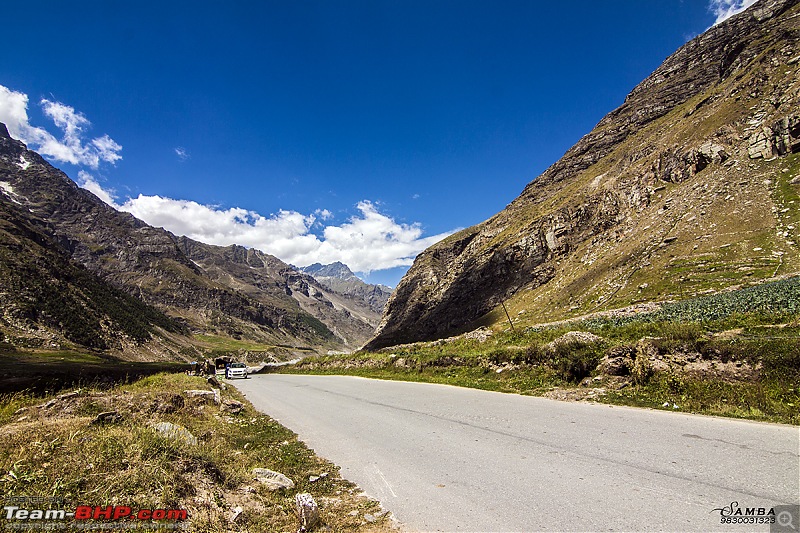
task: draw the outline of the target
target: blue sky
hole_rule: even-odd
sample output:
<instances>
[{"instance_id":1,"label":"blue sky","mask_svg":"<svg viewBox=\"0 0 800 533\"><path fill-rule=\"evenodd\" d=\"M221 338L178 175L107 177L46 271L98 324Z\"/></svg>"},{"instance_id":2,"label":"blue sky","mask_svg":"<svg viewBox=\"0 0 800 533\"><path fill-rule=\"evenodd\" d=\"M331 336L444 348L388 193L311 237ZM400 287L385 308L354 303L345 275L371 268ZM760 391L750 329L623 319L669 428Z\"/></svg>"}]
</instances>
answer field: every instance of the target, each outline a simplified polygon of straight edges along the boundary
<instances>
[{"instance_id":1,"label":"blue sky","mask_svg":"<svg viewBox=\"0 0 800 533\"><path fill-rule=\"evenodd\" d=\"M215 244L237 243L257 247L296 265L341 260L373 281L394 285L418 252L452 231L481 222L505 207L528 184L623 100L626 94L683 43L743 6L741 0L629 0L555 2L484 0L174 2L26 1L3 6L4 31L0 57L0 121L83 186L150 223Z\"/></svg>"}]
</instances>

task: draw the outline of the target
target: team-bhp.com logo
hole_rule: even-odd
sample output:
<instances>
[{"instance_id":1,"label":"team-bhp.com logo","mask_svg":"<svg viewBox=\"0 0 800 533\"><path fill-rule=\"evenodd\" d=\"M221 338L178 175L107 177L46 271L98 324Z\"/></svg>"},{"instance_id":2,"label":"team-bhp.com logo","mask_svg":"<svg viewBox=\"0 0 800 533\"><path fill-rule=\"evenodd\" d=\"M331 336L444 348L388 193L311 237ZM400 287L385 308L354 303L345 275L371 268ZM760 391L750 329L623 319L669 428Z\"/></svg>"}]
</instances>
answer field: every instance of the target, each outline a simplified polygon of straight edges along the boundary
<instances>
[{"instance_id":1,"label":"team-bhp.com logo","mask_svg":"<svg viewBox=\"0 0 800 533\"><path fill-rule=\"evenodd\" d=\"M152 510L146 509L142 509L134 513L131 507L125 506L110 506L104 507L78 506L75 512L74 520L85 520L92 519L96 520L103 519L119 520L125 518L132 517L137 520L185 520L189 517L186 510L168 509L158 509Z\"/></svg>"},{"instance_id":2,"label":"team-bhp.com logo","mask_svg":"<svg viewBox=\"0 0 800 533\"><path fill-rule=\"evenodd\" d=\"M43 510L37 509L31 510L9 505L3 507L6 519L11 520L64 520L69 518L76 520L118 520L129 518L140 520L186 520L188 516L187 510L169 509L141 509L134 512L130 506L78 506L74 512L68 512L64 510Z\"/></svg>"},{"instance_id":3,"label":"team-bhp.com logo","mask_svg":"<svg viewBox=\"0 0 800 533\"><path fill-rule=\"evenodd\" d=\"M92 506L84 505L76 507L74 511L63 509L49 509L25 508L22 503L4 505L2 515L5 520L4 526L8 529L14 530L49 529L98 529L99 525L103 529L182 529L187 524L181 522L188 520L188 512L184 509L135 509L129 506Z\"/></svg>"}]
</instances>

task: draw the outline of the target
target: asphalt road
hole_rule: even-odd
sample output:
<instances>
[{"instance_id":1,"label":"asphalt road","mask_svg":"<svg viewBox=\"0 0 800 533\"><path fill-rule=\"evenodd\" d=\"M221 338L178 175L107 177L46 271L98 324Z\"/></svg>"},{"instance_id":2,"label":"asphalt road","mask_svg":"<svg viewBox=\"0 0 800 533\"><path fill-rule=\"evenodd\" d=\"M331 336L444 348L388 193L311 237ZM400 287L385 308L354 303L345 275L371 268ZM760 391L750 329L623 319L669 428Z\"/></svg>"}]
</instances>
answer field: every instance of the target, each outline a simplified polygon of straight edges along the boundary
<instances>
[{"instance_id":1,"label":"asphalt road","mask_svg":"<svg viewBox=\"0 0 800 533\"><path fill-rule=\"evenodd\" d=\"M410 531L724 531L728 532L769 531L769 526L720 524L720 509L736 502L742 509L800 503L800 429L794 427L594 404L564 402L439 385L372 380L341 376L262 375L235 383L256 407L299 434L300 438L318 453L341 467L342 475L379 500Z\"/></svg>"}]
</instances>

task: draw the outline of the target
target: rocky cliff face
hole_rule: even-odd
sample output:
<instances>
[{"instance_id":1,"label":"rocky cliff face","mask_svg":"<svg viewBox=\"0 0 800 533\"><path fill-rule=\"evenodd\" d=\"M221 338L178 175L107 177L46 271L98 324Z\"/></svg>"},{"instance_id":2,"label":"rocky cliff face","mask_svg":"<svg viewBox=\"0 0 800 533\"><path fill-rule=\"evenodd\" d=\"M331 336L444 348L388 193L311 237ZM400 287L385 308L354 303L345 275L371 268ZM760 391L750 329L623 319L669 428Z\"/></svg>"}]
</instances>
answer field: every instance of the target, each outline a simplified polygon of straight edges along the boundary
<instances>
[{"instance_id":1,"label":"rocky cliff face","mask_svg":"<svg viewBox=\"0 0 800 533\"><path fill-rule=\"evenodd\" d=\"M422 253L392 295L376 336L366 347L373 349L400 343L438 338L482 324L508 320L500 305L504 301L512 319L522 323L551 320L645 301L681 298L797 271L798 159L800 84L798 80L800 13L797 0L763 0L745 12L730 19L684 45L626 97L624 104L601 120L596 127L532 183L505 210L485 222L450 237Z\"/></svg>"},{"instance_id":2,"label":"rocky cliff face","mask_svg":"<svg viewBox=\"0 0 800 533\"><path fill-rule=\"evenodd\" d=\"M337 262L325 265L318 263L316 263L299 269L304 272L316 277L346 280L358 279L345 263Z\"/></svg>"},{"instance_id":3,"label":"rocky cliff face","mask_svg":"<svg viewBox=\"0 0 800 533\"><path fill-rule=\"evenodd\" d=\"M270 343L336 349L358 346L371 335L375 328L362 320L339 310L330 302L304 306L293 297L290 285L294 276L303 276L276 258L260 252L239 247L216 247L177 237L162 229L152 227L126 213L118 212L75 183L22 143L10 137L4 125L0 125L0 199L26 219L37 219L50 245L57 247L67 260L82 267L105 284L161 310L193 330Z\"/></svg>"}]
</instances>

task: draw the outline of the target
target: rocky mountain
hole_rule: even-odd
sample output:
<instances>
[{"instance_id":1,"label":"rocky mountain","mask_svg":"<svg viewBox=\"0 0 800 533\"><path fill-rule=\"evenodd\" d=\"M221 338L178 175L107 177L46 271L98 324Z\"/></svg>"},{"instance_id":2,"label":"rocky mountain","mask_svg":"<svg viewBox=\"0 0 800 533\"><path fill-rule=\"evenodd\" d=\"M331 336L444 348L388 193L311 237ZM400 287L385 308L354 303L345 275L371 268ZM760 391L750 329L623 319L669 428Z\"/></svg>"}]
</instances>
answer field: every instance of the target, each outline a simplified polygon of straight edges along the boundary
<instances>
[{"instance_id":1,"label":"rocky mountain","mask_svg":"<svg viewBox=\"0 0 800 533\"><path fill-rule=\"evenodd\" d=\"M118 212L88 191L80 188L64 174L22 143L10 137L5 126L0 125L0 204L4 210L4 225L18 233L29 227L37 228L39 248L33 249L30 240L23 242L10 236L4 241L2 271L15 273L21 268L12 261L13 255L59 257L104 287L114 287L114 295L145 305L142 309L159 310L157 321L183 330L251 340L263 343L337 350L356 347L370 336L374 328L359 318L337 309L335 304L317 297L314 304L304 305L296 299L290 286L301 274L272 256L238 247L216 247L177 237L160 228L154 228L126 213ZM80 295L81 305L103 309L106 302L94 302L91 294L77 286L73 292ZM5 280L2 289L4 296L18 295ZM40 322L53 322L42 309L37 309ZM44 277L55 268L48 266L41 272ZM102 321L103 311L95 313Z\"/></svg>"},{"instance_id":2,"label":"rocky mountain","mask_svg":"<svg viewBox=\"0 0 800 533\"><path fill-rule=\"evenodd\" d=\"M303 272L310 275L329 290L354 300L364 303L367 308L363 311L369 315L367 321L377 327L386 304L392 291L389 287L383 285L369 284L359 278L344 264L339 262L326 265L317 263L299 269Z\"/></svg>"},{"instance_id":3,"label":"rocky mountain","mask_svg":"<svg viewBox=\"0 0 800 533\"><path fill-rule=\"evenodd\" d=\"M236 245L221 247L200 243L186 237L178 237L176 241L181 251L215 281L242 293L255 300L264 304L290 309L298 308L323 323L334 336L340 345L331 348L349 350L360 348L373 334L380 318L367 308L360 299L332 291L313 278L272 256L255 249L248 249Z\"/></svg>"},{"instance_id":4,"label":"rocky mountain","mask_svg":"<svg viewBox=\"0 0 800 533\"><path fill-rule=\"evenodd\" d=\"M800 220L800 45L800 7L797 0L764 0L686 43L628 95L625 101L523 191L508 207L487 221L457 233L423 252L393 293L375 338L366 347L372 349L414 341L435 339L483 325L512 320L521 324L542 322L651 301L680 299L779 277L800 270L798 247Z\"/></svg>"}]
</instances>

